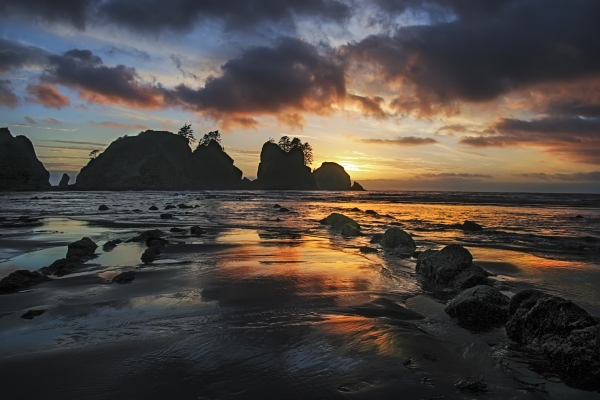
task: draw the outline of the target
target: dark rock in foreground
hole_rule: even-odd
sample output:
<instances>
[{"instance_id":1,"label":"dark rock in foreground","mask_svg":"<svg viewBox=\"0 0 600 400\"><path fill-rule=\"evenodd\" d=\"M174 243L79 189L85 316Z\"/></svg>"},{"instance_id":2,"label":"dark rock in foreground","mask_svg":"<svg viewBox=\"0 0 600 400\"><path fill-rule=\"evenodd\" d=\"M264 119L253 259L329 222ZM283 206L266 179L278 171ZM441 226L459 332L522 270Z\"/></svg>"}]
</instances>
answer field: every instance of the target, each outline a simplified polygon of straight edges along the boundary
<instances>
[{"instance_id":1,"label":"dark rock in foreground","mask_svg":"<svg viewBox=\"0 0 600 400\"><path fill-rule=\"evenodd\" d=\"M510 318L506 325L507 336L528 350L536 352L545 356L566 384L582 389L600 391L600 326L597 319L593 317L573 302L535 290L526 290L518 293L511 299L510 308Z\"/></svg>"},{"instance_id":2,"label":"dark rock in foreground","mask_svg":"<svg viewBox=\"0 0 600 400\"><path fill-rule=\"evenodd\" d=\"M49 190L51 186L49 182L49 173L38 159L31 141L26 136L19 136L13 137L8 128L0 128L0 190Z\"/></svg>"},{"instance_id":3,"label":"dark rock in foreground","mask_svg":"<svg viewBox=\"0 0 600 400\"><path fill-rule=\"evenodd\" d=\"M462 391L466 391L475 394L479 394L486 393L488 389L488 386L483 379L478 380L464 379L456 383L455 386Z\"/></svg>"},{"instance_id":4,"label":"dark rock in foreground","mask_svg":"<svg viewBox=\"0 0 600 400\"><path fill-rule=\"evenodd\" d=\"M319 167L313 173L318 190L346 191L351 189L351 181L350 177L342 165L332 162L325 162Z\"/></svg>"},{"instance_id":5,"label":"dark rock in foreground","mask_svg":"<svg viewBox=\"0 0 600 400\"><path fill-rule=\"evenodd\" d=\"M115 239L113 240L107 241L103 246L103 250L107 251L111 251L112 250L118 245L122 243L122 240L120 239Z\"/></svg>"},{"instance_id":6,"label":"dark rock in foreground","mask_svg":"<svg viewBox=\"0 0 600 400\"><path fill-rule=\"evenodd\" d=\"M473 329L485 329L492 326L502 326L508 319L509 298L498 290L492 287L483 285L479 285L465 290L451 300L446 306L444 311L453 317L457 318L461 324Z\"/></svg>"},{"instance_id":7,"label":"dark rock in foreground","mask_svg":"<svg viewBox=\"0 0 600 400\"><path fill-rule=\"evenodd\" d=\"M135 275L134 271L126 271L128 272L123 272L113 278L112 281L113 283L122 284L126 284L130 283L135 279Z\"/></svg>"},{"instance_id":8,"label":"dark rock in foreground","mask_svg":"<svg viewBox=\"0 0 600 400\"><path fill-rule=\"evenodd\" d=\"M203 229L198 226L192 226L190 229L190 233L193 235L201 235L207 232L203 230Z\"/></svg>"},{"instance_id":9,"label":"dark rock in foreground","mask_svg":"<svg viewBox=\"0 0 600 400\"><path fill-rule=\"evenodd\" d=\"M141 234L135 237L128 240L126 241L129 242L146 242L148 238L152 237L153 238L160 238L167 235L165 233L158 229L153 229L155 230L150 230L142 232Z\"/></svg>"},{"instance_id":10,"label":"dark rock in foreground","mask_svg":"<svg viewBox=\"0 0 600 400\"><path fill-rule=\"evenodd\" d=\"M456 290L462 290L480 285L489 285L488 277L490 274L478 266L474 265L472 255L468 250L461 246L456 244L452 244L439 251L427 251L418 256L417 261L416 270L417 274L424 278L426 282L446 288L452 288Z\"/></svg>"},{"instance_id":11,"label":"dark rock in foreground","mask_svg":"<svg viewBox=\"0 0 600 400\"><path fill-rule=\"evenodd\" d=\"M360 225L354 220L342 214L336 213L332 213L327 217L321 220L321 224L327 225L331 227L336 230L340 230L347 224L348 224L360 230Z\"/></svg>"},{"instance_id":12,"label":"dark rock in foreground","mask_svg":"<svg viewBox=\"0 0 600 400\"><path fill-rule=\"evenodd\" d=\"M52 275L60 277L77 272L83 268L85 268L85 264L81 260L80 258L75 257L73 258L65 258L54 261L51 265L44 267L40 268L40 271L45 275Z\"/></svg>"},{"instance_id":13,"label":"dark rock in foreground","mask_svg":"<svg viewBox=\"0 0 600 400\"><path fill-rule=\"evenodd\" d=\"M66 257L69 259L77 258L77 259L93 257L96 249L98 247L89 237L85 237L81 239L68 245L68 249Z\"/></svg>"},{"instance_id":14,"label":"dark rock in foreground","mask_svg":"<svg viewBox=\"0 0 600 400\"><path fill-rule=\"evenodd\" d=\"M163 213L165 214L160 214L160 218L163 219L173 219L173 215L169 213Z\"/></svg>"},{"instance_id":15,"label":"dark rock in foreground","mask_svg":"<svg viewBox=\"0 0 600 400\"><path fill-rule=\"evenodd\" d=\"M33 286L53 280L39 273L26 270L17 270L0 280L0 294L9 294L28 289Z\"/></svg>"},{"instance_id":16,"label":"dark rock in foreground","mask_svg":"<svg viewBox=\"0 0 600 400\"><path fill-rule=\"evenodd\" d=\"M367 246L360 247L360 252L366 254L372 253L376 253L379 251L375 248Z\"/></svg>"},{"instance_id":17,"label":"dark rock in foreground","mask_svg":"<svg viewBox=\"0 0 600 400\"><path fill-rule=\"evenodd\" d=\"M160 253L160 248L157 246L154 246L147 248L144 252L141 257L142 262L147 263L145 264L151 263L155 260Z\"/></svg>"},{"instance_id":18,"label":"dark rock in foreground","mask_svg":"<svg viewBox=\"0 0 600 400\"><path fill-rule=\"evenodd\" d=\"M483 229L484 228L480 225L472 221L467 220L461 225L459 225L459 228L465 231L482 231Z\"/></svg>"},{"instance_id":19,"label":"dark rock in foreground","mask_svg":"<svg viewBox=\"0 0 600 400\"><path fill-rule=\"evenodd\" d=\"M416 249L416 245L413 239L408 233L401 229L396 227L392 227L387 230L383 235L379 243L382 247L389 248L393 248L406 253L412 253Z\"/></svg>"},{"instance_id":20,"label":"dark rock in foreground","mask_svg":"<svg viewBox=\"0 0 600 400\"><path fill-rule=\"evenodd\" d=\"M42 309L38 309L36 310L29 310L21 316L21 318L26 319L32 319L43 314L49 310Z\"/></svg>"},{"instance_id":21,"label":"dark rock in foreground","mask_svg":"<svg viewBox=\"0 0 600 400\"><path fill-rule=\"evenodd\" d=\"M101 211L105 211L109 210L108 206L107 206L103 204L99 206L98 210Z\"/></svg>"},{"instance_id":22,"label":"dark rock in foreground","mask_svg":"<svg viewBox=\"0 0 600 400\"><path fill-rule=\"evenodd\" d=\"M375 233L371 238L370 243L372 244L376 244L380 243L383 238L384 233Z\"/></svg>"}]
</instances>

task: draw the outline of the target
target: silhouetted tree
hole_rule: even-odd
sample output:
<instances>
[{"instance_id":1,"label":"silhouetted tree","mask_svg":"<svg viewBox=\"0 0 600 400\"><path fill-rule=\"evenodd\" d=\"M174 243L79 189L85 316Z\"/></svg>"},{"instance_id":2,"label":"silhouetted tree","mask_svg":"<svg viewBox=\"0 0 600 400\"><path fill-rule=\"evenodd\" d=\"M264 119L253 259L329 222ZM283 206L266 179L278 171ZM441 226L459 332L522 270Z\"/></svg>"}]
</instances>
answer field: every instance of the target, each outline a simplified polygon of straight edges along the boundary
<instances>
[{"instance_id":1,"label":"silhouetted tree","mask_svg":"<svg viewBox=\"0 0 600 400\"><path fill-rule=\"evenodd\" d=\"M198 146L205 145L203 146L208 146L208 144L212 141L213 141L217 142L220 146L221 142L221 138L220 134L218 130L214 131L209 132L202 137L199 141Z\"/></svg>"},{"instance_id":2,"label":"silhouetted tree","mask_svg":"<svg viewBox=\"0 0 600 400\"><path fill-rule=\"evenodd\" d=\"M90 159L95 159L99 154L99 150L96 149L96 150L91 151L89 154Z\"/></svg>"},{"instance_id":3,"label":"silhouetted tree","mask_svg":"<svg viewBox=\"0 0 600 400\"><path fill-rule=\"evenodd\" d=\"M303 143L299 138L295 137L291 140L288 136L282 136L279 141L278 144L280 148L287 152L294 148L298 148L302 150L304 155L304 164L308 166L313 163L313 157L312 148L309 143Z\"/></svg>"},{"instance_id":4,"label":"silhouetted tree","mask_svg":"<svg viewBox=\"0 0 600 400\"><path fill-rule=\"evenodd\" d=\"M194 131L192 130L191 125L186 123L179 129L178 134L188 140L188 144L190 142L195 142L196 140L193 134Z\"/></svg>"}]
</instances>

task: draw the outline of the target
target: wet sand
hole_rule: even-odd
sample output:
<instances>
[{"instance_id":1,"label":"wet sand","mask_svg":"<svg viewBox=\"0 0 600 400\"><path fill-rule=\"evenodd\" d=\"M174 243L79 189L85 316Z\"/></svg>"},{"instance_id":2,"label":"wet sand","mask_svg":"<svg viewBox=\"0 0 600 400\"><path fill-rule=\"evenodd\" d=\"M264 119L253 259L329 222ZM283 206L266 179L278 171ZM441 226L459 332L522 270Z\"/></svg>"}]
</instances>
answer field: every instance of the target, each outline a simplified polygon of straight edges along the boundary
<instances>
[{"instance_id":1,"label":"wet sand","mask_svg":"<svg viewBox=\"0 0 600 400\"><path fill-rule=\"evenodd\" d=\"M267 229L212 228L203 236L174 235L158 261L146 266L138 259L146 246L138 243L122 243L110 252L98 247L99 256L89 262L89 270L34 287L26 292L0 296L0 370L3 392L27 399L108 399L346 398L469 399L596 399L598 394L568 388L555 378L541 377L509 350L503 328L477 334L459 327L443 310L444 303L422 290L414 273L414 259L404 259L381 252L365 255L358 250L369 238L346 241L326 230L319 235L276 227ZM141 230L125 225L100 226L64 219L49 219L42 232L20 232L0 239L17 256L0 265L3 277L14 267L35 269L65 255L65 244L87 235L100 244L111 239L132 237ZM513 289L527 284L528 264L505 262L506 257L493 252L471 249L481 265L496 273ZM475 395L454 386L462 379L483 380L490 386L487 394ZM109 283L118 272L135 270L135 281L124 285ZM19 317L30 309L49 310L31 321Z\"/></svg>"}]
</instances>

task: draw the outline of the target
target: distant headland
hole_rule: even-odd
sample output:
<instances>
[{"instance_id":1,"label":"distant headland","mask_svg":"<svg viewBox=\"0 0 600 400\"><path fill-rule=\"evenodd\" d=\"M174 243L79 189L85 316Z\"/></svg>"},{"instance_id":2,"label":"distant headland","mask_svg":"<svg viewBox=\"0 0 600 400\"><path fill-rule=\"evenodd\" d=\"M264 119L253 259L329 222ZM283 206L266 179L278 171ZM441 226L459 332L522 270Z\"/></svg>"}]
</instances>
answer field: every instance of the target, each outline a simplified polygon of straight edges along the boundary
<instances>
[{"instance_id":1,"label":"distant headland","mask_svg":"<svg viewBox=\"0 0 600 400\"><path fill-rule=\"evenodd\" d=\"M103 152L93 151L89 163L81 169L74 184L69 184L70 177L64 174L58 186L50 186L49 173L37 156L30 140L24 136L13 136L8 128L0 128L0 190L34 191L53 190L100 190L111 191L134 190L317 190L360 191L364 190L358 182L352 182L348 174L341 165L331 162L325 162L313 172L309 166L312 162L312 147L297 138L282 137L279 141L269 140L262 147L256 180L244 179L242 171L234 165L234 160L224 151L218 131L209 132L202 137L193 152L189 145L191 141L195 141L190 125L184 125L177 134L166 131L146 130L134 136L125 136L114 140Z\"/></svg>"}]
</instances>

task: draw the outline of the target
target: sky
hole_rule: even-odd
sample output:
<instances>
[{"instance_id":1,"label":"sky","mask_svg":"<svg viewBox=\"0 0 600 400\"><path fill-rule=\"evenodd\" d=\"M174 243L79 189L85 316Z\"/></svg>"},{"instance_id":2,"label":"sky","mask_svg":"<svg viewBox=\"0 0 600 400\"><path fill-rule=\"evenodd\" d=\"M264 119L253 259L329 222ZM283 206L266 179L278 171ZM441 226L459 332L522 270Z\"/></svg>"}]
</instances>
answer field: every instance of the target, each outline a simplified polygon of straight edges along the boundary
<instances>
[{"instance_id":1,"label":"sky","mask_svg":"<svg viewBox=\"0 0 600 400\"><path fill-rule=\"evenodd\" d=\"M210 131L220 130L223 146L247 178L255 179L262 143L285 135L309 142L314 150L313 169L326 160L342 164L350 175L368 189L581 192L600 193L600 2L596 0L218 0L0 0L0 126L7 126L14 135L27 135L55 185L65 171L73 180L93 149L104 150L114 139L149 129L175 131L185 123L191 123L197 138Z\"/></svg>"}]
</instances>

